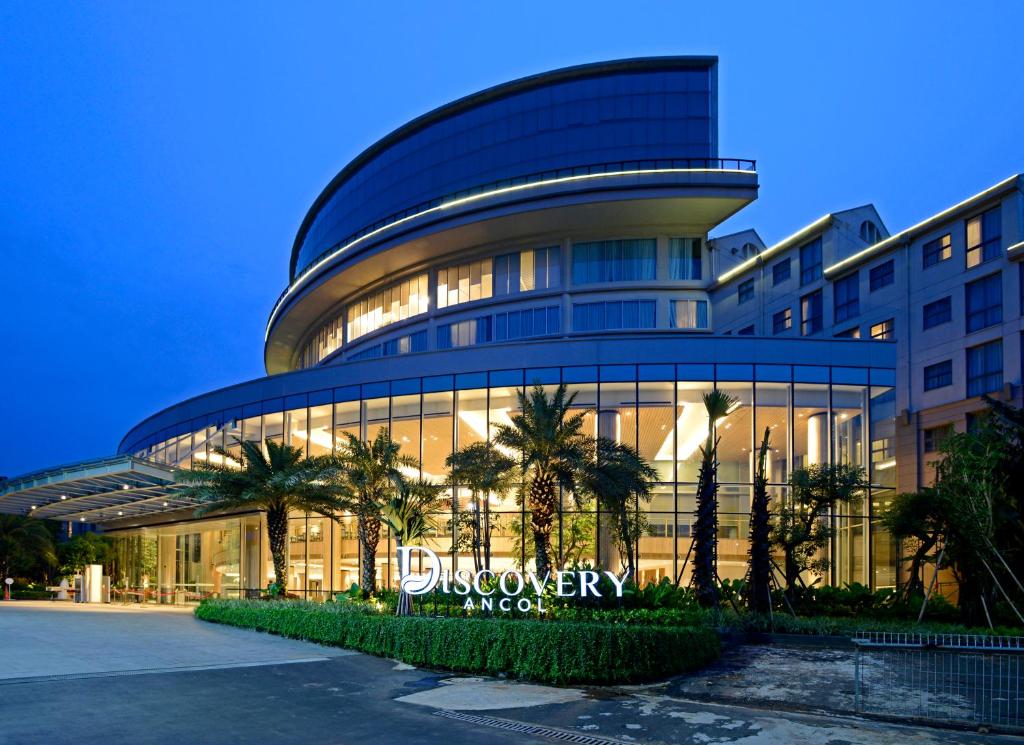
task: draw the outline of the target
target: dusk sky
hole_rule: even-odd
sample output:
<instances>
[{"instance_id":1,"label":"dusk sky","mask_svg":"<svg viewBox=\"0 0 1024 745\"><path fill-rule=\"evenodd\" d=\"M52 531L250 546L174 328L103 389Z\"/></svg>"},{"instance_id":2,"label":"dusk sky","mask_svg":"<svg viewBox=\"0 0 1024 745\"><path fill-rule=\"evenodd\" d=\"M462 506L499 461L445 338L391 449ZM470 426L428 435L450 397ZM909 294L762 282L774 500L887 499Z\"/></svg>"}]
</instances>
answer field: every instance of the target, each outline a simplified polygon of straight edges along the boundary
<instances>
[{"instance_id":1,"label":"dusk sky","mask_svg":"<svg viewBox=\"0 0 1024 745\"><path fill-rule=\"evenodd\" d=\"M113 455L123 434L139 420L182 399L263 374L263 333L270 308L286 284L290 247L301 220L320 190L353 156L400 124L447 101L517 77L584 62L645 55L718 54L721 156L757 159L761 197L716 232L755 227L769 244L826 213L873 201L893 233L1024 169L1024 86L1020 53L1023 3L855 3L703 4L665 1L621 3L303 3L299 8L255 3L5 3L0 8L0 243L5 269L2 323L0 474L9 476L85 458Z\"/></svg>"}]
</instances>

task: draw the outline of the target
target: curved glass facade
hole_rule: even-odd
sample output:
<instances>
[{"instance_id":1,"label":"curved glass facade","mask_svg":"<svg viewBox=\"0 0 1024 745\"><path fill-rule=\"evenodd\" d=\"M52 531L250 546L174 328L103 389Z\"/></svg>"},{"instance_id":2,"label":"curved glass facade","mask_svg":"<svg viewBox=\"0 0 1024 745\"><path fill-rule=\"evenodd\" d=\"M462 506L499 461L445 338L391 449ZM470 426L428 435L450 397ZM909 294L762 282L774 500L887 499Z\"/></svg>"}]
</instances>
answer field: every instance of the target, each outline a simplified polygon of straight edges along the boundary
<instances>
[{"instance_id":1,"label":"curved glass facade","mask_svg":"<svg viewBox=\"0 0 1024 745\"><path fill-rule=\"evenodd\" d=\"M706 241L699 237L647 237L594 241L563 241L558 245L517 250L500 249L498 254L456 263L447 262L358 299L321 321L299 350L294 364L299 368L310 368L352 344L347 361L546 335L601 330L670 328L693 331L710 331L708 295L694 282L700 279ZM460 307L486 300L509 303L502 311L463 317L456 312L450 321L438 321L436 333L427 333L428 316L444 316ZM419 316L419 327L383 341L362 342L358 339ZM680 290L670 295L662 289L659 294L669 300L658 316L658 296L637 298L637 285L657 283ZM588 292L585 300L575 301L577 288ZM607 298L609 291L628 296L628 300ZM603 292L599 300L592 298L594 290ZM522 307L532 297L532 307Z\"/></svg>"},{"instance_id":2,"label":"curved glass facade","mask_svg":"<svg viewBox=\"0 0 1024 745\"><path fill-rule=\"evenodd\" d=\"M616 162L715 158L717 154L714 94L714 60L666 60L660 62L666 68L602 73L599 67L580 69L579 77L552 82L540 76L524 90L509 83L509 93L485 92L480 103L454 104L450 112L402 135L369 156L335 186L308 218L308 225L297 240L290 273L293 277L321 254L364 229L413 206L489 184L541 172L570 176L573 168Z\"/></svg>"},{"instance_id":3,"label":"curved glass facade","mask_svg":"<svg viewBox=\"0 0 1024 745\"><path fill-rule=\"evenodd\" d=\"M773 500L785 500L788 475L796 468L831 461L862 465L873 483L869 497L846 513L833 516L840 531L831 548L831 581L892 586L895 556L890 539L871 518L891 496L895 484L893 370L740 364L660 364L506 370L380 382L310 393L283 399L252 403L248 412L228 411L211 414L206 426L153 443L136 454L182 467L214 457L215 446L238 450L235 441L269 439L286 442L312 455L330 453L347 433L368 439L387 426L404 451L422 461L422 476L439 482L445 478L444 460L454 449L493 437L496 424L509 423L518 406L516 393L535 381L551 387L563 381L575 396L574 406L586 416L587 431L629 443L654 465L661 480L646 511L652 529L640 542L640 581L679 576L690 545L700 451L710 426L700 397L717 386L740 401L716 430L720 437L719 570L724 578L740 578L745 574L754 451L766 426L773 434L768 468ZM313 515L293 516L291 591L316 596L347 588L357 577L358 547L352 525ZM561 565L583 560L617 567L618 557L595 507L564 494L554 546ZM499 568L528 565L531 560L527 514L512 497L492 497L489 504L495 526L494 565ZM458 550L459 515L468 507L468 491L453 488L448 509L433 517L437 529L428 542L449 565L472 560ZM243 576L230 586L220 577L220 593L264 588L273 570L265 547L250 543L248 550L261 552L250 564L251 579ZM165 551L179 550L180 535L203 535L202 523L128 532L123 536L166 541ZM234 563L245 566L245 549L230 543L243 542L247 517L239 516L227 535L214 531L192 550L205 557L203 541L227 541ZM386 585L394 583L393 548L386 533L378 552L379 580ZM191 574L201 570L185 566L178 592L191 592Z\"/></svg>"},{"instance_id":4,"label":"curved glass facade","mask_svg":"<svg viewBox=\"0 0 1024 745\"><path fill-rule=\"evenodd\" d=\"M769 477L773 500L786 500L788 476L797 468L832 461L862 465L873 483L864 501L828 518L838 527L825 582L893 586L896 552L873 518L895 491L894 348L884 342L715 336L715 275L721 258L709 248L708 231L756 197L756 173L723 169L717 159L717 62L712 57L619 61L562 70L491 89L428 114L380 141L341 172L308 213L292 252L292 277L340 243L424 206L490 188L584 175L589 181L540 185L536 194L457 204L434 223L412 221L368 239L357 254L329 260L292 283L272 313L265 349L271 376L200 396L152 416L127 435L120 451L183 469L239 453L243 442L281 441L316 456L333 453L348 434L371 440L383 427L421 465L417 476L446 483L445 459L457 449L490 439L517 412L519 393L532 384L567 385L592 437L605 436L635 447L658 472L658 485L646 510L650 531L639 540L639 582L687 579L700 450L712 427L720 439L718 572L731 580L745 575L754 453L762 431L772 431ZM169 506L167 511L97 516L115 529L124 582L173 601L258 592L274 577L262 516L256 512L201 520ZM360 555L354 517L295 514L289 531L289 591L316 598L347 589L357 578ZM553 540L559 566L585 562L618 570L621 561L606 518L591 502L563 493ZM492 568L526 567L533 562L528 513L514 496L491 495L485 504L494 527ZM454 485L427 542L452 569L471 563L466 537L469 493ZM701 396L717 387L738 400L724 421L709 423ZM386 530L377 554L378 582L394 586L393 546Z\"/></svg>"}]
</instances>

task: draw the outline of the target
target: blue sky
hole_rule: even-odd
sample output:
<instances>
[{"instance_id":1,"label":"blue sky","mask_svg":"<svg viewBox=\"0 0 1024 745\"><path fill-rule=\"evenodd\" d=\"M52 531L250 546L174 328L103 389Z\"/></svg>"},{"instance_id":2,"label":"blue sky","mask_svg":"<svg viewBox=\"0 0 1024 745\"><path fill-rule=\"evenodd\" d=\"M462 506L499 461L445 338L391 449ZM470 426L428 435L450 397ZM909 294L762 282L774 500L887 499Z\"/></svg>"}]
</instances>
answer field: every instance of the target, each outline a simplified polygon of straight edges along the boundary
<instances>
[{"instance_id":1,"label":"blue sky","mask_svg":"<svg viewBox=\"0 0 1024 745\"><path fill-rule=\"evenodd\" d=\"M3 4L0 8L0 244L7 276L2 295L0 473L8 476L73 460L112 454L126 429L158 409L207 390L262 375L262 332L270 307L285 285L291 241L310 203L335 173L363 148L412 117L464 94L523 75L595 60L659 54L719 54L720 154L758 160L762 196L722 230L755 226L769 244L826 212L874 201L891 231L902 228L1024 168L1024 96L1019 49L1024 3L727 3L593 2L300 4L150 3Z\"/></svg>"}]
</instances>

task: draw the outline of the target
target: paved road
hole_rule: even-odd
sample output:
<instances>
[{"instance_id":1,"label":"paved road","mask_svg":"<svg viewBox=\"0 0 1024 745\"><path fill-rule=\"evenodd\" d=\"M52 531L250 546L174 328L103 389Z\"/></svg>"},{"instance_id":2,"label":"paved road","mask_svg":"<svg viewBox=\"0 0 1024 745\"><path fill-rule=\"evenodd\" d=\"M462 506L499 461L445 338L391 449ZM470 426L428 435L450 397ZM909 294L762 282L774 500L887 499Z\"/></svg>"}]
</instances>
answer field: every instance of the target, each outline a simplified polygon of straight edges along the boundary
<instances>
[{"instance_id":1,"label":"paved road","mask_svg":"<svg viewBox=\"0 0 1024 745\"><path fill-rule=\"evenodd\" d=\"M75 605L65 602L0 602L0 642L3 646L0 680L26 677L92 674L142 670L173 670L291 662L352 654L346 650L329 648L197 621L189 608Z\"/></svg>"},{"instance_id":2,"label":"paved road","mask_svg":"<svg viewBox=\"0 0 1024 745\"><path fill-rule=\"evenodd\" d=\"M882 724L860 720L794 714L684 700L672 695L672 686L642 686L617 689L559 689L478 678L440 675L386 660L197 622L188 615L142 611L96 612L0 605L0 640L2 655L21 660L19 669L50 644L74 646L75 638L88 629L92 639L119 647L118 665L105 672L94 669L59 679L7 674L0 682L0 743L90 744L97 743L181 744L230 743L445 743L555 743L551 735L566 731L595 738L592 745L607 743L793 743L797 745L898 743L916 745L1002 742L1004 738ZM155 658L160 670L177 661L179 672L153 672L147 650L171 641L178 650ZM201 664L216 654L217 669L187 669ZM47 656L46 675L60 668ZM78 663L68 658L68 672Z\"/></svg>"}]
</instances>

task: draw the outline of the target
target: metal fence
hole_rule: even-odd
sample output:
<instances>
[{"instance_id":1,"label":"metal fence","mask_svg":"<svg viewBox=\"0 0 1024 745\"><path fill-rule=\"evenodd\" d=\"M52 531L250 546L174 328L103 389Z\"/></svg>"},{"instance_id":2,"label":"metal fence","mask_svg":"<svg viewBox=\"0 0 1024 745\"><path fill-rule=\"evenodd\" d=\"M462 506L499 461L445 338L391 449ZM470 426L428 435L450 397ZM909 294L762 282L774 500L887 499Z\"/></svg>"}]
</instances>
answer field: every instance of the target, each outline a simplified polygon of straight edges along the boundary
<instances>
[{"instance_id":1,"label":"metal fence","mask_svg":"<svg viewBox=\"0 0 1024 745\"><path fill-rule=\"evenodd\" d=\"M987 726L1024 731L1024 684L1024 637L981 636L946 634L933 634L860 633L852 640L856 646L855 671L855 707L862 713L956 724Z\"/></svg>"}]
</instances>

